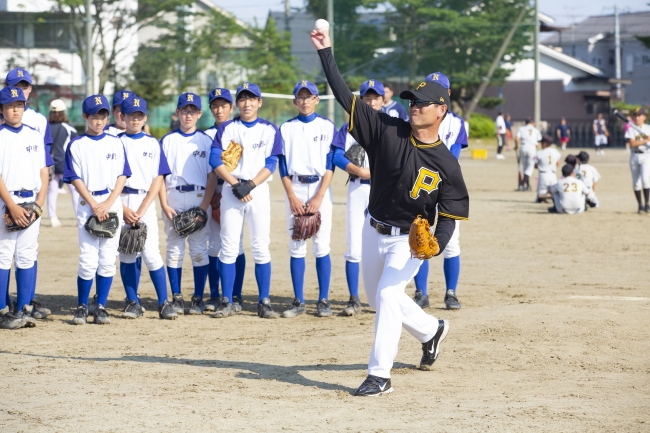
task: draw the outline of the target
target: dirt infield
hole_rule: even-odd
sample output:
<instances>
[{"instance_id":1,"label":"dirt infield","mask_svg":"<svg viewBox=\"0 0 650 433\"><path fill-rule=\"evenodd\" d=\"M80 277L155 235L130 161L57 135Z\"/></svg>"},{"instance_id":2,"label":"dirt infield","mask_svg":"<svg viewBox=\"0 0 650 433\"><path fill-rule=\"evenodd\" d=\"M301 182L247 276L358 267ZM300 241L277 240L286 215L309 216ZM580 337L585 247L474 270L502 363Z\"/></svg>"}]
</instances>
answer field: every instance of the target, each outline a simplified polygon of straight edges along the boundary
<instances>
[{"instance_id":1,"label":"dirt infield","mask_svg":"<svg viewBox=\"0 0 650 433\"><path fill-rule=\"evenodd\" d=\"M317 288L313 256L307 259L306 290L308 313L295 319L261 320L255 314L257 292L248 242L244 312L227 320L185 316L171 322L157 319L155 293L145 271L141 291L147 312L142 320L130 321L118 317L125 293L117 276L108 303L112 324L75 327L69 324L76 301L77 235L68 194L59 196L63 228L42 227L40 241L38 298L53 310L53 317L34 328L0 332L0 431L319 431L619 431L650 431L650 289L648 285L649 215L637 215L625 152L608 150L605 156L591 159L604 178L597 187L602 208L574 216L547 214L546 205L534 204L534 193L516 193L515 155L508 151L506 161L474 161L463 151L462 166L471 197L470 220L461 224L462 271L458 292L463 308L455 313L441 309L444 286L441 258L432 259L430 276L431 314L450 320L451 328L433 372L415 370L422 347L404 331L393 373L394 394L371 400L349 395L362 382L372 341L374 316L365 303L365 314L351 318L336 316L325 319L314 317ZM282 186L277 178L272 183L272 300L277 310L292 300ZM345 176L337 170L333 189L335 197L332 249L333 269L331 299L336 314L347 299L343 254L345 249ZM187 302L192 289L191 266L186 256L183 289Z\"/></svg>"}]
</instances>

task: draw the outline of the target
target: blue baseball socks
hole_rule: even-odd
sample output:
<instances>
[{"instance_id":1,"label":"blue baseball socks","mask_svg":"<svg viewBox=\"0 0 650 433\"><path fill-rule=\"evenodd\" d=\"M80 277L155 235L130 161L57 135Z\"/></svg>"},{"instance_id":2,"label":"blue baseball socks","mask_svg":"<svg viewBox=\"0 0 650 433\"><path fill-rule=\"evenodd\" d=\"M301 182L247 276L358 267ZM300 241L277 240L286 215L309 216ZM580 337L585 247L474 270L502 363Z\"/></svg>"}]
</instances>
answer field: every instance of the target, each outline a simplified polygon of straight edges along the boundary
<instances>
[{"instance_id":1,"label":"blue baseball socks","mask_svg":"<svg viewBox=\"0 0 650 433\"><path fill-rule=\"evenodd\" d=\"M414 278L416 289L422 291L423 296L428 296L428 290L427 286L429 270L429 261L425 259L422 263L417 273Z\"/></svg>"},{"instance_id":2,"label":"blue baseball socks","mask_svg":"<svg viewBox=\"0 0 650 433\"><path fill-rule=\"evenodd\" d=\"M359 276L360 268L358 262L354 262L346 261L346 265L345 269L346 273L346 278L349 290L350 296L359 297L358 289L359 291Z\"/></svg>"}]
</instances>

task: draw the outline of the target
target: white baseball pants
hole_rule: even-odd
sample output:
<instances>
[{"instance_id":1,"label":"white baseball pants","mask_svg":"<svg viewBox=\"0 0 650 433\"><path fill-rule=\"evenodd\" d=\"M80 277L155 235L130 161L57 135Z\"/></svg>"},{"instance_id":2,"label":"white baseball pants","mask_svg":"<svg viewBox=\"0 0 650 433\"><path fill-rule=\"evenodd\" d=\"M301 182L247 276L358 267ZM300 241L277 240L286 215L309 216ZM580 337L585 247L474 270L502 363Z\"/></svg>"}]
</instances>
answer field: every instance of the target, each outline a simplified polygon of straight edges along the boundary
<instances>
[{"instance_id":1,"label":"white baseball pants","mask_svg":"<svg viewBox=\"0 0 650 433\"><path fill-rule=\"evenodd\" d=\"M77 219L80 250L78 276L85 280L93 280L97 274L103 277L110 277L115 275L116 271L116 259L118 255L119 235L123 219L122 201L118 199L112 206L109 211L117 213L118 218L120 222L116 235L112 238L98 238L87 232L84 226L88 218L93 215L92 209L86 201L81 199L77 208ZM94 196L94 200L98 203L102 203L108 199L109 193L99 196Z\"/></svg>"},{"instance_id":2,"label":"white baseball pants","mask_svg":"<svg viewBox=\"0 0 650 433\"><path fill-rule=\"evenodd\" d=\"M164 230L167 236L166 257L166 266L174 268L181 268L183 264L183 260L185 253L186 239L189 245L189 252L193 267L207 266L209 262L207 249L207 245L209 238L209 225L200 230L193 233L186 237L182 237L174 230L172 222L163 212ZM182 212L201 205L204 197L205 191L195 191L183 192L173 189L167 189L167 199L168 205L177 212Z\"/></svg>"},{"instance_id":3,"label":"white baseball pants","mask_svg":"<svg viewBox=\"0 0 650 433\"><path fill-rule=\"evenodd\" d=\"M520 157L523 171L523 175L532 176L534 170L535 160L536 147L531 144L520 147Z\"/></svg>"},{"instance_id":4,"label":"white baseball pants","mask_svg":"<svg viewBox=\"0 0 650 433\"><path fill-rule=\"evenodd\" d=\"M646 153L640 154L631 152L630 157L630 167L632 175L633 189L637 191L650 188L650 153Z\"/></svg>"},{"instance_id":5,"label":"white baseball pants","mask_svg":"<svg viewBox=\"0 0 650 433\"><path fill-rule=\"evenodd\" d=\"M321 225L319 230L316 235L312 238L312 252L316 258L324 257L330 253L330 243L332 223L332 202L331 189L328 190L323 199L319 210L321 215ZM291 239L293 232L293 225L295 217L292 213L289 201L285 194L285 209L287 229L289 237L289 253L292 258L305 258L307 251L307 240L302 240L296 241ZM298 199L307 204L312 197L318 192L322 181L311 184L303 184L295 178L292 181L292 188Z\"/></svg>"},{"instance_id":6,"label":"white baseball pants","mask_svg":"<svg viewBox=\"0 0 650 433\"><path fill-rule=\"evenodd\" d=\"M63 179L63 174L55 174L52 179L49 183L47 196L48 214L49 218L57 218L56 206L60 188L59 187L59 181ZM69 190L71 195L74 212L76 216L77 211L77 207L80 200L79 195L75 187L71 184L66 184Z\"/></svg>"},{"instance_id":7,"label":"white baseball pants","mask_svg":"<svg viewBox=\"0 0 650 433\"><path fill-rule=\"evenodd\" d=\"M145 264L150 271L158 270L164 265L159 248L159 230L155 202L152 202L146 213L141 217L141 221L146 224L147 230L147 236L145 242L144 250L140 253ZM146 198L146 193L141 194L121 194L121 200L123 205L134 211L138 210L142 202ZM139 253L127 254L119 253L120 262L128 264L135 263ZM132 227L125 223L123 228Z\"/></svg>"},{"instance_id":8,"label":"white baseball pants","mask_svg":"<svg viewBox=\"0 0 650 433\"><path fill-rule=\"evenodd\" d=\"M405 292L405 287L418 271L422 261L411 257L408 235L392 236L380 235L370 225L370 214L364 222L363 229L362 265L364 286L369 305L376 310L374 342L369 361L368 374L389 379L393 363L398 351L398 346L401 334L401 327L405 329L421 343L429 341L438 330L438 319L425 313Z\"/></svg>"},{"instance_id":9,"label":"white baseball pants","mask_svg":"<svg viewBox=\"0 0 650 433\"><path fill-rule=\"evenodd\" d=\"M224 184L222 192L221 207L221 248L219 254L219 259L222 263L229 264L235 263L236 259L240 253L240 247L244 221L247 221L251 240L251 251L253 259L256 264L264 264L271 261L271 256L269 248L270 240L271 209L268 183L264 182L251 191L252 201L244 203L233 195L232 188L229 184Z\"/></svg>"},{"instance_id":10,"label":"white baseball pants","mask_svg":"<svg viewBox=\"0 0 650 433\"><path fill-rule=\"evenodd\" d=\"M597 134L599 135L595 135L595 145L596 147L603 146L607 145L608 141L607 136L603 134Z\"/></svg>"},{"instance_id":11,"label":"white baseball pants","mask_svg":"<svg viewBox=\"0 0 650 433\"><path fill-rule=\"evenodd\" d=\"M459 256L461 252L460 247L459 239L460 233L459 235L460 227L460 221L456 220L455 223L455 228L451 238L445 248L442 254L445 259L451 258Z\"/></svg>"},{"instance_id":12,"label":"white baseball pants","mask_svg":"<svg viewBox=\"0 0 650 433\"><path fill-rule=\"evenodd\" d=\"M539 196L548 194L548 188L551 187L557 183L557 178L556 173L552 172L540 172L539 175L537 190L537 195Z\"/></svg>"},{"instance_id":13,"label":"white baseball pants","mask_svg":"<svg viewBox=\"0 0 650 433\"><path fill-rule=\"evenodd\" d=\"M364 225L365 217L364 212L367 207L369 202L370 184L364 184L360 183L360 179L350 180L348 187L346 210L346 233L347 249L344 255L345 260L349 262L357 263L361 261L362 245L362 232Z\"/></svg>"},{"instance_id":14,"label":"white baseball pants","mask_svg":"<svg viewBox=\"0 0 650 433\"><path fill-rule=\"evenodd\" d=\"M40 230L41 219L39 218L28 228L14 232L7 232L4 221L0 221L0 269L6 270L11 269L13 259L15 259L15 268L28 269L32 267L38 255L38 238ZM12 196L13 202L20 203L33 201L35 197L24 198ZM0 208L4 212L9 213L5 208L5 202L0 199Z\"/></svg>"}]
</instances>

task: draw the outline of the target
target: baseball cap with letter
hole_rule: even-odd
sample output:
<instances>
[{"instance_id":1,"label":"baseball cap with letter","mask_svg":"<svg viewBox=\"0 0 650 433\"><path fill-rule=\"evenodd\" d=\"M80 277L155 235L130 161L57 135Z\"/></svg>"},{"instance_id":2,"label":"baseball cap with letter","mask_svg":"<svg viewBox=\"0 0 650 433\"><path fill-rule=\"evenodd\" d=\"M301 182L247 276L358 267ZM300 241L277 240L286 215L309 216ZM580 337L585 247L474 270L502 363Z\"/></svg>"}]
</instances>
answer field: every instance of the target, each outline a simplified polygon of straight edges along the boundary
<instances>
[{"instance_id":1,"label":"baseball cap with letter","mask_svg":"<svg viewBox=\"0 0 650 433\"><path fill-rule=\"evenodd\" d=\"M103 95L91 95L85 99L82 105L82 112L87 115L94 115L103 109L108 111L109 113L111 108L109 104L108 99Z\"/></svg>"},{"instance_id":2,"label":"baseball cap with letter","mask_svg":"<svg viewBox=\"0 0 650 433\"><path fill-rule=\"evenodd\" d=\"M382 83L376 80L371 79L367 81L363 82L360 88L360 95L363 97L369 90L373 90L376 93L381 96L385 96L385 91L384 87Z\"/></svg>"},{"instance_id":3,"label":"baseball cap with letter","mask_svg":"<svg viewBox=\"0 0 650 433\"><path fill-rule=\"evenodd\" d=\"M147 113L147 104L146 100L141 98L136 95L133 95L121 102L121 112L124 114L132 114L136 112L141 112L146 115Z\"/></svg>"},{"instance_id":4,"label":"baseball cap with letter","mask_svg":"<svg viewBox=\"0 0 650 433\"><path fill-rule=\"evenodd\" d=\"M31 85L33 84L31 76L27 70L20 68L14 68L7 74L6 79L6 84L9 86L14 86L21 81L26 81Z\"/></svg>"},{"instance_id":5,"label":"baseball cap with letter","mask_svg":"<svg viewBox=\"0 0 650 433\"><path fill-rule=\"evenodd\" d=\"M450 103L448 91L443 85L435 81L426 81L418 84L414 90L405 90L400 93L400 98L403 99L413 100L418 99L440 105L445 105L450 106Z\"/></svg>"},{"instance_id":6,"label":"baseball cap with letter","mask_svg":"<svg viewBox=\"0 0 650 433\"><path fill-rule=\"evenodd\" d=\"M450 87L450 82L447 76L439 72L435 72L433 73L428 75L426 78L427 81L437 82L447 89L451 88Z\"/></svg>"},{"instance_id":7,"label":"baseball cap with letter","mask_svg":"<svg viewBox=\"0 0 650 433\"><path fill-rule=\"evenodd\" d=\"M313 83L309 81L303 80L297 83L294 88L293 93L294 97L295 95L296 97L301 89L306 89L313 95L314 95L318 96L319 94L317 86Z\"/></svg>"},{"instance_id":8,"label":"baseball cap with letter","mask_svg":"<svg viewBox=\"0 0 650 433\"><path fill-rule=\"evenodd\" d=\"M194 105L200 110L202 110L202 104L200 96L193 93L187 92L180 95L178 99L177 108L180 109L186 106L190 105Z\"/></svg>"},{"instance_id":9,"label":"baseball cap with letter","mask_svg":"<svg viewBox=\"0 0 650 433\"><path fill-rule=\"evenodd\" d=\"M130 97L136 95L132 92L127 90L121 90L116 92L113 96L112 103L113 107L121 105L123 101Z\"/></svg>"},{"instance_id":10,"label":"baseball cap with letter","mask_svg":"<svg viewBox=\"0 0 650 433\"><path fill-rule=\"evenodd\" d=\"M222 88L215 88L209 95L209 103L212 103L213 100L221 98L227 101L232 105L233 101L231 93L228 89Z\"/></svg>"},{"instance_id":11,"label":"baseball cap with letter","mask_svg":"<svg viewBox=\"0 0 650 433\"><path fill-rule=\"evenodd\" d=\"M0 91L0 105L9 104L15 102L26 102L26 99L22 90L22 89L13 86L3 87Z\"/></svg>"},{"instance_id":12,"label":"baseball cap with letter","mask_svg":"<svg viewBox=\"0 0 650 433\"><path fill-rule=\"evenodd\" d=\"M239 98L242 92L248 92L259 98L262 98L262 93L258 85L252 83L246 82L245 82L238 87L236 93L236 99L240 99Z\"/></svg>"}]
</instances>

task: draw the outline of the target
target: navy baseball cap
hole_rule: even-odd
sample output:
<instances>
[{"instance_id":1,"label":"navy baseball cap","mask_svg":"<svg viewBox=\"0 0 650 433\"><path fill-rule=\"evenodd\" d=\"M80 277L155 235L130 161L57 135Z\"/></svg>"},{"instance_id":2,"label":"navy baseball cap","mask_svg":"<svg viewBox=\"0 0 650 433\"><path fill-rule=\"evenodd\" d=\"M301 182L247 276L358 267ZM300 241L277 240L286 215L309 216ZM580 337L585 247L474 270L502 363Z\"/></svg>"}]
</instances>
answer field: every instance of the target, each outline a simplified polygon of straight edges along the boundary
<instances>
[{"instance_id":1,"label":"navy baseball cap","mask_svg":"<svg viewBox=\"0 0 650 433\"><path fill-rule=\"evenodd\" d=\"M15 102L26 102L26 99L22 90L22 89L13 86L3 87L0 91L0 105L9 104Z\"/></svg>"},{"instance_id":2,"label":"navy baseball cap","mask_svg":"<svg viewBox=\"0 0 650 433\"><path fill-rule=\"evenodd\" d=\"M202 104L200 96L193 93L187 92L180 95L178 99L177 108L180 109L188 105L192 105L196 106L200 110L202 110Z\"/></svg>"},{"instance_id":3,"label":"navy baseball cap","mask_svg":"<svg viewBox=\"0 0 650 433\"><path fill-rule=\"evenodd\" d=\"M110 106L107 98L103 95L91 95L85 99L82 105L82 112L87 115L93 115L97 114L100 110L104 109L110 112L111 107Z\"/></svg>"},{"instance_id":4,"label":"navy baseball cap","mask_svg":"<svg viewBox=\"0 0 650 433\"><path fill-rule=\"evenodd\" d=\"M122 101L121 106L121 112L124 114L131 114L137 112L141 112L146 115L147 113L147 104L146 100L141 98L136 95L133 95Z\"/></svg>"},{"instance_id":5,"label":"navy baseball cap","mask_svg":"<svg viewBox=\"0 0 650 433\"><path fill-rule=\"evenodd\" d=\"M246 82L245 82L238 87L236 91L236 98L238 99L241 93L244 92L248 92L259 98L262 98L262 93L258 85L252 83Z\"/></svg>"},{"instance_id":6,"label":"navy baseball cap","mask_svg":"<svg viewBox=\"0 0 650 433\"><path fill-rule=\"evenodd\" d=\"M231 93L228 89L222 88L215 88L209 95L209 102L210 104L213 100L221 98L227 101L232 105L233 101Z\"/></svg>"},{"instance_id":7,"label":"navy baseball cap","mask_svg":"<svg viewBox=\"0 0 650 433\"><path fill-rule=\"evenodd\" d=\"M7 74L6 79L6 84L9 86L14 86L21 81L26 81L31 85L33 84L31 76L27 70L20 68L14 68Z\"/></svg>"},{"instance_id":8,"label":"navy baseball cap","mask_svg":"<svg viewBox=\"0 0 650 433\"><path fill-rule=\"evenodd\" d=\"M114 107L122 104L122 102L131 96L135 96L136 95L132 92L127 90L121 90L114 93L112 101L112 106Z\"/></svg>"},{"instance_id":9,"label":"navy baseball cap","mask_svg":"<svg viewBox=\"0 0 650 433\"><path fill-rule=\"evenodd\" d=\"M314 95L318 96L319 94L317 86L313 83L309 81L302 80L295 85L293 92L294 96L298 96L297 95L301 89L306 89L313 95Z\"/></svg>"},{"instance_id":10,"label":"navy baseball cap","mask_svg":"<svg viewBox=\"0 0 650 433\"><path fill-rule=\"evenodd\" d=\"M433 73L428 75L426 78L427 81L437 82L447 89L451 88L450 87L450 82L447 76L443 74L440 72L435 72Z\"/></svg>"},{"instance_id":11,"label":"navy baseball cap","mask_svg":"<svg viewBox=\"0 0 650 433\"><path fill-rule=\"evenodd\" d=\"M385 90L383 84L380 82L372 79L367 81L363 82L360 88L360 95L363 96L370 90L372 90L381 96L385 96Z\"/></svg>"},{"instance_id":12,"label":"navy baseball cap","mask_svg":"<svg viewBox=\"0 0 650 433\"><path fill-rule=\"evenodd\" d=\"M440 83L433 81L425 81L418 84L414 90L406 90L400 93L400 98L403 99L413 100L418 99L440 105L446 104L450 108L450 103L448 90Z\"/></svg>"}]
</instances>

